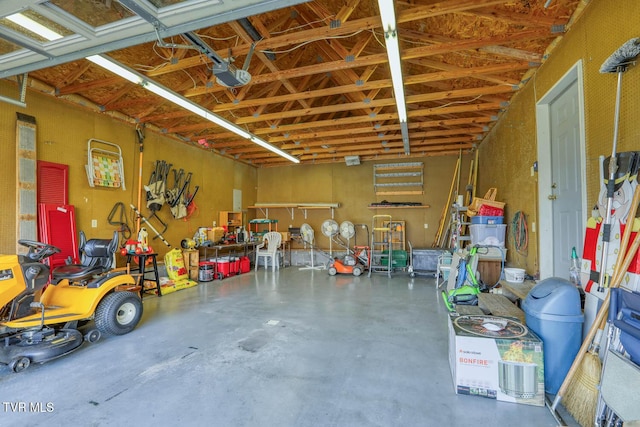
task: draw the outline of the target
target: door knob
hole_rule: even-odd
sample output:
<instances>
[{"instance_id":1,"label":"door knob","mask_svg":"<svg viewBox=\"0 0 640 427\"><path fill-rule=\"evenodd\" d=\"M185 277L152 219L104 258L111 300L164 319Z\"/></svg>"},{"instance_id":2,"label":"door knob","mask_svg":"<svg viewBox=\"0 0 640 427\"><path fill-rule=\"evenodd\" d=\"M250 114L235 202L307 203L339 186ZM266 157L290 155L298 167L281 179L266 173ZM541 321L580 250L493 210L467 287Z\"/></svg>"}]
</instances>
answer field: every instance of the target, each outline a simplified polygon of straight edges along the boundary
<instances>
[{"instance_id":1,"label":"door knob","mask_svg":"<svg viewBox=\"0 0 640 427\"><path fill-rule=\"evenodd\" d=\"M557 196L552 194L550 195L548 195L548 199L551 200L556 200L557 198Z\"/></svg>"}]
</instances>

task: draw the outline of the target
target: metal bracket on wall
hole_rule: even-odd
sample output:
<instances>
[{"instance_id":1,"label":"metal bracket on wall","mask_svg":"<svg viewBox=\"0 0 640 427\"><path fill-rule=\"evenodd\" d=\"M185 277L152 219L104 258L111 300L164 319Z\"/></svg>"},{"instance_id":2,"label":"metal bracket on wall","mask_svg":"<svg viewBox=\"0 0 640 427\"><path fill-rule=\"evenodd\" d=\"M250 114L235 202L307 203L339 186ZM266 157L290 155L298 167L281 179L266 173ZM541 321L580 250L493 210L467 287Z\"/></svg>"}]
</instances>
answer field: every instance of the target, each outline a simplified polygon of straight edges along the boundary
<instances>
[{"instance_id":1,"label":"metal bracket on wall","mask_svg":"<svg viewBox=\"0 0 640 427\"><path fill-rule=\"evenodd\" d=\"M19 100L18 100L0 95L0 101L6 102L26 109L27 106L25 102L26 96L27 79L28 75L26 72L22 75L15 76L17 81L20 89L20 96Z\"/></svg>"}]
</instances>

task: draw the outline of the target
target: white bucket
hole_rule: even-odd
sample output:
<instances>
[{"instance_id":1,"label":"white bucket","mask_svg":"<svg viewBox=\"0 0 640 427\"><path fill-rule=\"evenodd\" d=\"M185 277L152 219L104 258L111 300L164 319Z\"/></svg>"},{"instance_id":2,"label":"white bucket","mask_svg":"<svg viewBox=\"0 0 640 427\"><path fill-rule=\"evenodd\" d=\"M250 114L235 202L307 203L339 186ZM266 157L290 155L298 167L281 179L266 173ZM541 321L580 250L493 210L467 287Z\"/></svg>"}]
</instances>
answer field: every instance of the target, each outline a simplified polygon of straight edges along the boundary
<instances>
[{"instance_id":1,"label":"white bucket","mask_svg":"<svg viewBox=\"0 0 640 427\"><path fill-rule=\"evenodd\" d=\"M525 274L525 270L520 268L504 268L505 277L506 281L514 283L522 283L524 280Z\"/></svg>"}]
</instances>

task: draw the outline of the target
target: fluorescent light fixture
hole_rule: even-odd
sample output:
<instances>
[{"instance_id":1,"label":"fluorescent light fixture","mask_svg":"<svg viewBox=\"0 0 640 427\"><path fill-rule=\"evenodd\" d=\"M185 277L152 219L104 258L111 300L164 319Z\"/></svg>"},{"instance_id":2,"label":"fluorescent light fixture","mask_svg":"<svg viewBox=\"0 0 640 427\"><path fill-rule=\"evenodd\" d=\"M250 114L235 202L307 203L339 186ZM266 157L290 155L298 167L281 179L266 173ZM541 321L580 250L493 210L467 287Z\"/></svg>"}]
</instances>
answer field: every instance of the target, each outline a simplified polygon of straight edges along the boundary
<instances>
[{"instance_id":1,"label":"fluorescent light fixture","mask_svg":"<svg viewBox=\"0 0 640 427\"><path fill-rule=\"evenodd\" d=\"M95 55L85 58L95 64L100 66L105 69L112 72L117 75L127 80L136 84L142 84L144 80L142 76L134 71L127 68L113 60L105 56L98 55Z\"/></svg>"},{"instance_id":2,"label":"fluorescent light fixture","mask_svg":"<svg viewBox=\"0 0 640 427\"><path fill-rule=\"evenodd\" d=\"M300 160L298 158L294 157L287 153L270 144L254 135L250 139L252 142L265 148L295 163L300 163Z\"/></svg>"},{"instance_id":3,"label":"fluorescent light fixture","mask_svg":"<svg viewBox=\"0 0 640 427\"><path fill-rule=\"evenodd\" d=\"M301 161L294 157L243 129L235 124L205 109L197 104L169 89L164 87L157 83L144 80L143 87L161 97L178 105L199 116L238 135L279 155L295 163L299 163Z\"/></svg>"},{"instance_id":4,"label":"fluorescent light fixture","mask_svg":"<svg viewBox=\"0 0 640 427\"><path fill-rule=\"evenodd\" d=\"M205 109L199 105L163 86L157 83L150 81L144 76L135 70L131 69L104 55L94 55L85 58L93 63L133 83L142 85L147 90L205 119L261 146L295 163L300 163L300 160L259 138L233 123ZM11 21L37 34L50 41L62 38L63 36L21 14L15 14L7 17Z\"/></svg>"},{"instance_id":5,"label":"fluorescent light fixture","mask_svg":"<svg viewBox=\"0 0 640 427\"><path fill-rule=\"evenodd\" d=\"M10 21L42 37L49 41L57 40L64 37L62 35L55 32L33 20L24 15L18 13L5 17Z\"/></svg>"},{"instance_id":6,"label":"fluorescent light fixture","mask_svg":"<svg viewBox=\"0 0 640 427\"><path fill-rule=\"evenodd\" d=\"M410 148L408 134L407 117L407 113L401 64L401 59L399 47L397 27L393 0L378 0L378 2L383 30L385 35L385 42L387 50L388 60L391 73L394 95L403 138L405 154L410 154ZM402 126L403 122L406 126Z\"/></svg>"}]
</instances>

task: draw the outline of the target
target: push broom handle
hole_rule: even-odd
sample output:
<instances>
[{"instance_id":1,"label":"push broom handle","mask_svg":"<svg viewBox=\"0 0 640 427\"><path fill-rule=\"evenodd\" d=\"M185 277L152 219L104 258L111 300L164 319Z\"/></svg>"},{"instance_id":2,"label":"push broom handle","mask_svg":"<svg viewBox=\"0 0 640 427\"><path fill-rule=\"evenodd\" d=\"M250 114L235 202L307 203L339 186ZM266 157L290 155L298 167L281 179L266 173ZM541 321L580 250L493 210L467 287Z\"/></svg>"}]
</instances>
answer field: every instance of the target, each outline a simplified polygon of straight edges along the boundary
<instances>
[{"instance_id":1,"label":"push broom handle","mask_svg":"<svg viewBox=\"0 0 640 427\"><path fill-rule=\"evenodd\" d=\"M610 292L608 292L589 331L578 352L551 406L551 410L555 411L567 389L572 379L581 363L595 336L603 319L607 316L610 303ZM622 264L617 263L610 288L618 288L626 272L640 245L640 231L634 239L632 245L626 255ZM640 186L638 186L635 191L630 214L628 217L632 222L625 227L625 234L628 241L638 204L637 202L640 197ZM623 248L622 246L618 256L621 256Z\"/></svg>"},{"instance_id":2,"label":"push broom handle","mask_svg":"<svg viewBox=\"0 0 640 427\"><path fill-rule=\"evenodd\" d=\"M640 185L635 187L633 199L630 206L630 210L628 214L625 229L620 245L619 254L618 256L619 258L627 246L629 242L630 237L635 221L638 205L640 202ZM616 275L624 275L628 269L621 270L616 268L613 275L613 280L616 280Z\"/></svg>"}]
</instances>

